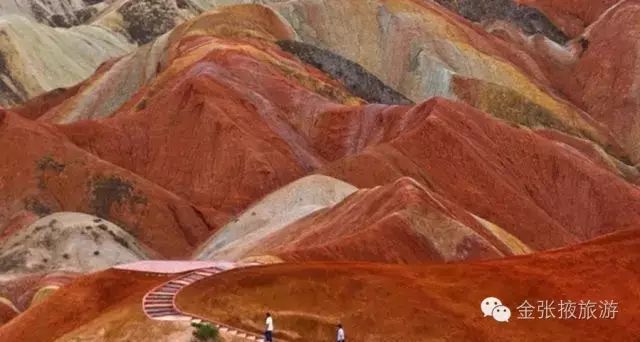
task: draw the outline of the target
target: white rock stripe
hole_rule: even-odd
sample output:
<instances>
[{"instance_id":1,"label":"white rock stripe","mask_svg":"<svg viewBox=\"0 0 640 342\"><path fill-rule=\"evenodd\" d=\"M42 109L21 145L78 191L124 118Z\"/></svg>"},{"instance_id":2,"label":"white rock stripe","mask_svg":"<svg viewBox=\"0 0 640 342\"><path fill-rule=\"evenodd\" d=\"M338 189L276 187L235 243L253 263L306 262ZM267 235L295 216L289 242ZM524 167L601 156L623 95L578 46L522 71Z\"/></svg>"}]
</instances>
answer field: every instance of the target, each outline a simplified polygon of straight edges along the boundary
<instances>
[{"instance_id":1,"label":"white rock stripe","mask_svg":"<svg viewBox=\"0 0 640 342\"><path fill-rule=\"evenodd\" d=\"M255 265L256 264L242 265L230 265L226 263L217 266L195 270L175 278L153 289L144 296L142 300L142 304L143 310L147 317L154 320L185 321L189 320L200 319L189 314L181 312L175 305L175 299L178 293L184 288L200 280L231 269ZM222 332L248 341L265 342L261 336L222 324L213 322L211 323Z\"/></svg>"}]
</instances>

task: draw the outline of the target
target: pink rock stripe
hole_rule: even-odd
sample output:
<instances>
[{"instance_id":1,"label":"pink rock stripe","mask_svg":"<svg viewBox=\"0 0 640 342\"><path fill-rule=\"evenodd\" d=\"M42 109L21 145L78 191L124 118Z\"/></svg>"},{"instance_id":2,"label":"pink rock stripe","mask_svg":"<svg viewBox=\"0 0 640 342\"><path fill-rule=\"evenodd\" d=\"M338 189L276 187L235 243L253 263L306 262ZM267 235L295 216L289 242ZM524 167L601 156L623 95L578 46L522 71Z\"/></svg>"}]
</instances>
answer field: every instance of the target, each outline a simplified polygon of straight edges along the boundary
<instances>
[{"instance_id":1,"label":"pink rock stripe","mask_svg":"<svg viewBox=\"0 0 640 342\"><path fill-rule=\"evenodd\" d=\"M221 262L211 261L192 261L188 260L184 261L156 260L144 260L131 263L114 266L113 268L121 270L144 272L163 273L169 274L178 273L182 273L204 268L215 267L220 267L224 269L235 267L234 263L219 261Z\"/></svg>"}]
</instances>

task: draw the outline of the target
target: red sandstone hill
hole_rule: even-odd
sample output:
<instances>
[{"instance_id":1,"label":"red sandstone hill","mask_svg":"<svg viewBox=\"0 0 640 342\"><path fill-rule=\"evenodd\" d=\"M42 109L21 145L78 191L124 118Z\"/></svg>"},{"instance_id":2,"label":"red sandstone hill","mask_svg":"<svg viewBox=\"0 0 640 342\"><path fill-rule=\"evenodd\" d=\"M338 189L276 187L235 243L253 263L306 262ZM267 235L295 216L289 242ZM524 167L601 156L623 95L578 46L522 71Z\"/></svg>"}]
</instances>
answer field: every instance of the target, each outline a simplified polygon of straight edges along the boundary
<instances>
[{"instance_id":1,"label":"red sandstone hill","mask_svg":"<svg viewBox=\"0 0 640 342\"><path fill-rule=\"evenodd\" d=\"M332 337L336 321L344 323L350 338L357 341L423 341L433 339L456 340L501 340L538 341L542 339L600 341L604 338L616 341L632 340L640 331L635 323L640 312L640 300L636 288L638 253L640 234L635 230L611 234L583 244L560 250L484 262L422 265L397 265L374 263L317 262L272 265L232 271L200 281L184 289L177 298L177 305L183 310L255 332L261 332L264 312L268 310L274 314L278 335L291 341L325 341ZM165 340L166 334L177 329L167 322L147 320L142 316L140 302L143 294L169 278L115 270L110 270L79 278L54 294L45 302L28 310L0 329L0 340L40 341L71 340L78 335L104 339L97 327L107 328L112 340L126 341L126 336L135 336L142 326L148 335L139 338L144 341ZM568 320L553 319L519 320L517 307L525 300L535 304L537 300L555 300L590 301L611 300L618 302L618 312L614 319ZM509 323L500 324L489 317L482 317L480 303L486 296L496 296L512 310L512 316ZM98 324L92 334L82 330L90 321Z\"/></svg>"},{"instance_id":2,"label":"red sandstone hill","mask_svg":"<svg viewBox=\"0 0 640 342\"><path fill-rule=\"evenodd\" d=\"M1 112L0 117L0 144L7 153L0 153L0 204L0 227L5 227L1 234L5 236L12 233L12 229L21 229L27 225L14 226L12 221L26 211L42 216L59 211L74 211L91 213L118 223L145 245L164 256L173 257L183 255L205 238L226 217L211 209L201 209L143 178L96 157L77 147L52 127L31 121L9 112Z\"/></svg>"},{"instance_id":3,"label":"red sandstone hill","mask_svg":"<svg viewBox=\"0 0 640 342\"><path fill-rule=\"evenodd\" d=\"M86 211L110 217L163 255L175 256L186 252L232 216L261 197L306 174L316 172L329 174L365 188L388 184L403 176L409 176L468 211L495 223L534 249L558 247L631 226L637 219L638 189L613 173L620 171L606 163L607 155L586 142L554 133L554 126L533 131L512 126L455 101L436 99L414 107L404 106L364 105L337 81L280 49L273 41L293 38L293 33L272 10L254 6L239 6L220 12L213 12L181 26L167 38L163 57L150 79L122 107L108 118L51 127L6 114L3 138L27 147L30 152L4 164L3 179L12 177L13 164L31 171L9 185L1 218L6 234L33 219L30 215L62 210ZM60 114L70 101L82 101L92 83L80 89L72 89L59 96L43 97L19 109L40 116L49 97L54 105L64 100L49 116ZM458 19L442 9L425 5L416 10L442 13L448 23ZM485 54L496 50L491 37L476 44ZM127 58L105 64L94 77L109 72ZM114 169L114 175L85 168L95 162L101 168ZM488 36L475 27L462 30L479 38ZM16 192L29 183L33 190ZM113 98L99 98L97 107Z\"/></svg>"},{"instance_id":4,"label":"red sandstone hill","mask_svg":"<svg viewBox=\"0 0 640 342\"><path fill-rule=\"evenodd\" d=\"M86 183L83 177L100 184L73 196L94 196L104 187L107 199L94 199L88 209L77 204L61 206L43 195L21 199L26 210L93 210L97 215L122 215L115 220L151 247L170 257L187 252L227 220L259 198L300 177L313 172L325 173L364 188L387 184L407 175L470 213L491 221L536 251L562 246L633 226L640 214L637 188L616 175L617 170L604 164L599 156L560 142L572 141L513 126L456 101L434 99L415 106L362 105L362 100L352 96L340 83L282 50L272 41L292 35L285 27L264 25L282 22L273 13L260 7L242 6L228 10L237 18L235 31L222 30L230 20L216 12L179 27L171 37L165 62L156 78L109 118L55 126L46 129L73 152L117 170L119 176L85 175L66 179L66 161L45 157L57 142L40 147L38 158L42 159L42 176ZM183 204L151 204L164 214L150 214L148 196L168 196ZM259 13L261 31L246 31L248 15ZM144 184L154 195L143 194L128 178ZM138 223L138 212L146 214L155 223ZM28 126L41 127L37 124L11 116L12 120ZM4 217L13 217L22 211L11 209ZM56 131L63 132L74 144L69 144ZM171 235L157 233L158 228L169 231Z\"/></svg>"},{"instance_id":5,"label":"red sandstone hill","mask_svg":"<svg viewBox=\"0 0 640 342\"><path fill-rule=\"evenodd\" d=\"M475 214L497 224L534 249L546 249L586 240L611 231L634 228L640 214L638 203L639 189L606 170L572 147L543 137L528 129L508 124L462 104L436 98L412 110L424 113L421 121L415 122L388 143L378 144L336 161L319 171L361 187L370 187L390 182L400 176L410 176L425 184L429 184L438 192Z\"/></svg>"},{"instance_id":6,"label":"red sandstone hill","mask_svg":"<svg viewBox=\"0 0 640 342\"><path fill-rule=\"evenodd\" d=\"M349 338L356 341L425 341L432 340L465 341L538 341L542 340L631 341L640 334L636 319L640 313L640 298L637 289L640 235L637 230L615 233L582 245L556 251L484 262L417 266L398 266L378 264L322 263L285 264L234 271L196 283L178 295L178 306L186 311L254 331L260 331L264 312L269 311L274 315L281 337L293 341L325 341L331 339L336 322L341 322L345 325ZM517 308L525 299L537 306L537 300L554 300L556 307L560 300L585 301L613 300L618 303L618 312L614 319L569 320L555 319L519 320ZM482 317L480 302L488 296L496 296L511 309L512 315L509 323L500 324L489 317Z\"/></svg>"},{"instance_id":7,"label":"red sandstone hill","mask_svg":"<svg viewBox=\"0 0 640 342\"><path fill-rule=\"evenodd\" d=\"M248 251L247 255L273 254L285 260L353 260L404 263L431 261L451 261L469 259L493 258L526 252L528 248L497 228L493 230L484 227L480 221L458 206L410 178L401 178L392 184L359 191L337 205L301 219L259 242L253 250Z\"/></svg>"},{"instance_id":8,"label":"red sandstone hill","mask_svg":"<svg viewBox=\"0 0 640 342\"><path fill-rule=\"evenodd\" d=\"M61 287L69 283L80 274L67 272L58 272L49 274L39 273L26 274L22 276L16 276L9 280L4 280L0 286L0 293L2 293L2 297L11 302L14 307L21 312L27 309L31 306L35 296L42 289L52 289Z\"/></svg>"},{"instance_id":9,"label":"red sandstone hill","mask_svg":"<svg viewBox=\"0 0 640 342\"><path fill-rule=\"evenodd\" d=\"M12 319L16 317L19 313L13 308L11 303L7 303L4 301L0 301L0 325L2 325L8 322Z\"/></svg>"},{"instance_id":10,"label":"red sandstone hill","mask_svg":"<svg viewBox=\"0 0 640 342\"><path fill-rule=\"evenodd\" d=\"M605 166L596 154L583 154L575 141L546 132L537 132L505 123L462 104L436 98L414 108L374 106L348 107L316 115L314 128L305 131L310 143L328 163L317 171L341 179L359 187L370 188L382 185L387 188L363 191L348 198L341 204L297 222L262 241L249 254L275 254L290 260L330 259L383 260L429 260L456 259L456 248L445 248L450 258L427 247L436 240L437 233L430 232L423 241L410 226L437 229L444 227L442 221L430 221L423 198L434 197L458 210L458 216L445 210L445 215L467 227L467 232L477 232L504 254L513 254L508 245L538 250L565 246L610 232L634 228L640 214L638 188L622 179ZM471 218L470 213L486 219L494 229L506 235L500 243L490 228L480 228L482 222ZM468 258L489 256L486 244L481 243L464 255ZM410 176L423 185L409 183L406 189L401 181L393 186L389 185L402 176Z\"/></svg>"},{"instance_id":11,"label":"red sandstone hill","mask_svg":"<svg viewBox=\"0 0 640 342\"><path fill-rule=\"evenodd\" d=\"M229 214L236 214L257 199L293 180L315 170L363 187L383 185L403 176L410 176L461 205L470 212L496 223L534 249L559 247L632 226L640 214L638 189L570 146L545 138L531 130L512 126L463 104L437 98L415 107L370 105L364 107L340 105L339 101L351 101L343 88L328 82L323 75L285 55L274 46L263 42L200 37L183 42L181 49L195 51L175 61L177 70L170 68L135 99L144 105L126 106L112 118L57 126L80 147L152 181L203 207L211 207ZM292 79L285 77L285 72L299 75ZM572 191L572 202L565 200Z\"/></svg>"},{"instance_id":12,"label":"red sandstone hill","mask_svg":"<svg viewBox=\"0 0 640 342\"><path fill-rule=\"evenodd\" d=\"M86 324L111 310L120 310L126 312L129 320L145 320L140 304L143 295L154 287L168 280L166 276L148 275L140 273L111 270L107 270L82 277L75 280L69 285L51 295L44 303L32 307L16 319L11 321L0 329L0 341L53 341L66 333ZM152 328L145 328L150 332Z\"/></svg>"},{"instance_id":13,"label":"red sandstone hill","mask_svg":"<svg viewBox=\"0 0 640 342\"><path fill-rule=\"evenodd\" d=\"M588 26L598 19L605 11L620 1L614 0L544 0L516 0L517 2L538 8L548 16L566 33L570 36L577 36Z\"/></svg>"},{"instance_id":14,"label":"red sandstone hill","mask_svg":"<svg viewBox=\"0 0 640 342\"><path fill-rule=\"evenodd\" d=\"M257 8L243 6L228 10L239 18L237 31L221 31L217 28L227 23L218 13L203 16L192 24L181 26L172 37L168 61L156 78L109 118L56 126L81 148L147 179L201 206L235 215L261 197L310 172L325 173L363 188L387 184L402 176L410 176L470 212L496 224L535 250L559 247L632 226L640 214L639 189L619 177L594 154L585 154L570 145L523 127L515 127L456 101L434 99L413 107L403 106L363 105L338 83L316 69L302 63L269 40L289 35L285 29L263 29L259 35L242 31L248 13L259 13L261 22L279 22L274 13Z\"/></svg>"},{"instance_id":15,"label":"red sandstone hill","mask_svg":"<svg viewBox=\"0 0 640 342\"><path fill-rule=\"evenodd\" d=\"M497 29L497 35L502 36L506 41L520 45L542 70L552 88L574 105L588 113L591 118L608 128L624 152L618 156L630 165L636 165L640 160L640 145L638 145L638 123L635 115L628 115L639 110L636 77L638 67L636 62L639 30L636 24L640 15L640 2L635 0L623 1L599 1L578 5L581 1L556 2L531 1L540 3L544 8L548 2L552 12L571 15L575 11L578 18L583 16L590 25L579 31L576 38L563 46L551 44L540 37L525 37L519 36L509 29ZM573 10L563 10L564 6L572 6Z\"/></svg>"},{"instance_id":16,"label":"red sandstone hill","mask_svg":"<svg viewBox=\"0 0 640 342\"><path fill-rule=\"evenodd\" d=\"M637 63L640 32L637 23L640 19L640 1L628 0L617 3L588 29L584 36L588 41L588 47L568 70L561 70L557 73L559 88L571 101L591 114L593 118L605 124L616 136L628 153L633 164L640 162L640 144L638 140L640 133L640 126L637 116L628 114L640 111L640 94L637 89L637 74L639 67Z\"/></svg>"},{"instance_id":17,"label":"red sandstone hill","mask_svg":"<svg viewBox=\"0 0 640 342\"><path fill-rule=\"evenodd\" d=\"M257 332L263 311L274 311L283 337L293 340L327 340L336 321L345 321L351 339L368 341L582 339L626 340L638 334L633 316L640 313L637 288L640 209L638 123L636 63L638 0L592 3L522 0L520 8L512 1L477 2L398 0L347 2L297 0L273 1L268 6L250 5L224 7L190 20L125 56L104 62L89 79L75 86L43 94L8 111L0 109L0 245L21 232L32 237L25 228L41 217L64 211L85 212L113 222L139 241L145 255L161 258L188 258L198 247L211 255L224 255L215 241L229 242L244 257L282 261L288 264L228 272L191 285L179 298L181 308ZM139 303L145 292L167 279L111 270L82 277L48 297L36 291L50 279L43 274L20 274L13 280L0 279L0 325L0 340L173 340L186 326L146 320ZM623 303L619 319L589 323L556 321L512 322L501 327L479 315L479 300L495 294L514 309L522 299L612 299ZM63 259L77 245L46 246L46 240L33 240L34 248L56 249ZM15 269L21 256L39 257L17 249L0 266ZM0 53L0 87L17 82L7 70ZM328 175L350 184L321 176L325 181L291 183L312 174ZM243 239L244 230L265 228L256 239ZM60 266L39 258L51 271ZM207 240L222 227L220 240ZM16 318L13 306L26 311Z\"/></svg>"}]
</instances>

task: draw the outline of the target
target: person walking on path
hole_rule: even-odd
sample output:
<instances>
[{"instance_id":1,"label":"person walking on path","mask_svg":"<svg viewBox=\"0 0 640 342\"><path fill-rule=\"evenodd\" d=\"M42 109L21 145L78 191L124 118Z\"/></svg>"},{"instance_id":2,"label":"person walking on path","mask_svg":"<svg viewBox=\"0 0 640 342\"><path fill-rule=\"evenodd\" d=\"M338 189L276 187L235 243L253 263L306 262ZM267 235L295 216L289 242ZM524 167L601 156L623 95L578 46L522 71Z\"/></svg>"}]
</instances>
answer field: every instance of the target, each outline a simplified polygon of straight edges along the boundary
<instances>
[{"instance_id":1,"label":"person walking on path","mask_svg":"<svg viewBox=\"0 0 640 342\"><path fill-rule=\"evenodd\" d=\"M336 341L339 342L345 342L345 333L342 324L338 324L337 327L337 334Z\"/></svg>"},{"instance_id":2,"label":"person walking on path","mask_svg":"<svg viewBox=\"0 0 640 342\"><path fill-rule=\"evenodd\" d=\"M274 327L273 322L273 318L272 318L270 313L266 312L265 331L265 342L273 342L272 336Z\"/></svg>"}]
</instances>

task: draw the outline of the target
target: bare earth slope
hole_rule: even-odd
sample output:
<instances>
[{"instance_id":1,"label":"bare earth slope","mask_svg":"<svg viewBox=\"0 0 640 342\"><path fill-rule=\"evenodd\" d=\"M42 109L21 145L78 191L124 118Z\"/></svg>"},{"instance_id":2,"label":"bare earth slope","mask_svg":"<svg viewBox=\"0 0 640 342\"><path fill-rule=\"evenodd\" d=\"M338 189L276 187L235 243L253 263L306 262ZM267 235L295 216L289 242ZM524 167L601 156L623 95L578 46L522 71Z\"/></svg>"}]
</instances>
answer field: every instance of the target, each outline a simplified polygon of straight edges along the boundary
<instances>
[{"instance_id":1,"label":"bare earth slope","mask_svg":"<svg viewBox=\"0 0 640 342\"><path fill-rule=\"evenodd\" d=\"M264 266L232 271L208 278L192 285L179 294L177 304L183 310L260 333L265 310L274 313L278 329L277 337L293 341L324 341L333 337L333 326L339 321L344 323L352 340L382 341L395 340L416 342L434 339L459 340L528 340L577 338L587 341L599 341L603 335L614 340L629 340L639 332L634 320L640 312L640 298L635 290L638 269L633 267L639 262L636 251L640 240L637 230L616 233L575 247L527 256L472 263L417 265L396 265L369 263L299 263ZM144 293L170 278L114 270L109 270L80 278L1 328L0 337L5 340L44 341L68 341L78 338L123 341L132 336L142 341L164 340L173 333L178 334L184 327L170 323L144 320L140 305ZM619 311L615 319L568 320L517 320L518 307L525 299L532 303L546 299L584 301L614 300L619 303ZM513 312L509 323L501 324L488 317L483 317L479 304L487 296L498 296ZM106 329L107 335L99 334L100 326ZM383 316L385 324L373 324ZM142 325L147 334L139 335Z\"/></svg>"},{"instance_id":2,"label":"bare earth slope","mask_svg":"<svg viewBox=\"0 0 640 342\"><path fill-rule=\"evenodd\" d=\"M227 218L238 214L260 198L309 173L318 172L367 188L388 184L403 176L409 176L467 212L496 225L532 250L560 247L633 226L640 214L637 188L619 177L620 170L606 163L607 153L583 147L576 136L556 134L555 126L530 129L504 122L457 101L435 99L413 106L366 105L334 79L283 51L277 42L294 37L291 27L274 11L262 6L233 6L207 13L180 26L156 46L164 57L144 86L116 112L102 120L90 120L55 126L85 151L151 181L210 212L205 220L211 231L221 226ZM119 79L115 66L125 59L109 66L86 86L90 89L96 82ZM473 252L457 253L454 248L435 259L456 259L453 255L477 255ZM190 245L200 242L204 232L185 237ZM511 254L510 248L494 241L501 254ZM130 57L140 61L152 51L145 47L142 54ZM102 106L108 98L95 97L95 105ZM80 101L89 93L79 90ZM360 222L366 230L373 223Z\"/></svg>"},{"instance_id":3,"label":"bare earth slope","mask_svg":"<svg viewBox=\"0 0 640 342\"><path fill-rule=\"evenodd\" d=\"M188 322L150 322L142 310L142 297L170 277L148 274L155 269L95 271L123 262L145 259L139 265L158 265L153 259L204 259L195 266L227 259L276 265L197 275L200 280L178 296L179 309L163 297L160 312L174 320L178 309L219 320L237 328L261 333L264 311L275 313L278 340L328 341L338 320L346 324L349 341L511 340L630 340L638 336L640 219L640 132L637 64L640 0L606 1L491 0L487 1L411 0L124 0L100 2L17 0L0 17L0 107L0 134L0 341L177 341L190 338ZM524 300L614 300L620 303L618 318L610 320L516 320L517 307ZM512 309L512 322L502 324L481 316L478 304L486 296L497 296ZM46 15L23 5L27 3L44 5ZM92 8L80 19L75 8Z\"/></svg>"},{"instance_id":4,"label":"bare earth slope","mask_svg":"<svg viewBox=\"0 0 640 342\"><path fill-rule=\"evenodd\" d=\"M293 341L326 341L332 338L335 324L340 321L345 325L349 338L356 341L409 341L414 342L434 340L497 340L514 341L567 340L601 341L604 335L609 340L631 340L640 333L636 323L640 310L640 297L635 289L637 285L640 238L637 230L617 233L580 246L529 256L477 263L412 266L396 266L381 264L322 263L284 264L233 271L195 283L179 294L178 304L183 310L259 332L264 312L268 310L274 315L281 337ZM517 306L526 301L546 300L594 301L613 300L619 303L619 312L615 319L567 320L550 319L518 320ZM511 322L502 324L489 317L483 317L480 307L481 300L489 296L496 296L512 310Z\"/></svg>"},{"instance_id":5,"label":"bare earth slope","mask_svg":"<svg viewBox=\"0 0 640 342\"><path fill-rule=\"evenodd\" d=\"M65 137L49 126L36 123L9 112L0 112L0 143L8 153L0 153L0 229L4 237L33 223L37 217L60 211L71 211L88 213L113 222L135 237L143 244L165 256L185 255L227 218L213 210L201 210L174 194L128 171L101 160L70 143Z\"/></svg>"},{"instance_id":6,"label":"bare earth slope","mask_svg":"<svg viewBox=\"0 0 640 342\"><path fill-rule=\"evenodd\" d=\"M145 320L140 303L142 296L149 290L167 280L165 276L149 275L113 270L107 270L78 279L68 286L54 293L46 302L31 308L20 316L20 320L14 319L0 329L0 341L53 341L71 330L88 323L100 316L114 311L123 313L126 321L132 323L136 320ZM130 324L131 328L140 329L140 325ZM55 314L52 314L51 306L56 307ZM45 320L42 315L47 316Z\"/></svg>"},{"instance_id":7,"label":"bare earth slope","mask_svg":"<svg viewBox=\"0 0 640 342\"><path fill-rule=\"evenodd\" d=\"M97 26L84 25L67 29L59 29L36 23L18 15L1 15L0 23L0 106L15 105L48 91L63 87L69 87L90 76L100 64L110 58L126 54L134 47L124 36Z\"/></svg>"},{"instance_id":8,"label":"bare earth slope","mask_svg":"<svg viewBox=\"0 0 640 342\"><path fill-rule=\"evenodd\" d=\"M285 260L351 260L405 263L431 261L451 261L472 259L495 258L529 251L528 247L494 225L485 225L458 206L432 190L426 188L411 178L401 178L392 184L359 191L334 207L328 208L298 221L268 236L249 251L249 255L273 254ZM485 227L491 227L497 230L490 230Z\"/></svg>"},{"instance_id":9,"label":"bare earth slope","mask_svg":"<svg viewBox=\"0 0 640 342\"><path fill-rule=\"evenodd\" d=\"M81 24L89 20L101 10L107 7L107 3L114 0L64 0L52 1L30 0L4 0L0 2L0 14L17 14L38 22L44 24L54 27L67 27Z\"/></svg>"},{"instance_id":10,"label":"bare earth slope","mask_svg":"<svg viewBox=\"0 0 640 342\"><path fill-rule=\"evenodd\" d=\"M359 187L370 187L390 182L400 176L410 176L425 184L431 184L435 189L471 212L499 225L535 249L543 249L592 238L606 232L634 227L640 213L636 199L640 194L639 189L599 166L577 150L568 145L549 140L528 129L507 124L463 104L440 99L434 99L412 109L414 117L409 129L386 143L369 147L356 154L338 160L324 168L320 172L349 182Z\"/></svg>"},{"instance_id":11,"label":"bare earth slope","mask_svg":"<svg viewBox=\"0 0 640 342\"><path fill-rule=\"evenodd\" d=\"M389 183L403 176L410 176L476 215L496 224L535 250L557 247L592 238L601 234L631 227L638 217L638 189L622 179L595 154L588 154L568 143L523 127L515 127L458 102L435 98L415 107L401 106L364 105L336 82L284 52L273 42L291 36L290 28L272 11L262 6L236 6L209 13L179 27L169 38L168 59L157 76L111 117L100 121L86 121L57 126L78 146L191 200L197 205L236 215L257 199L310 172L320 172L362 187L372 187ZM224 29L230 20L235 25L233 30ZM574 200L566 201L570 193Z\"/></svg>"},{"instance_id":12,"label":"bare earth slope","mask_svg":"<svg viewBox=\"0 0 640 342\"><path fill-rule=\"evenodd\" d=\"M127 263L147 258L145 247L139 246L133 237L112 223L94 216L78 213L55 213L41 218L28 227L0 242L0 272L6 274L61 271L88 273L107 268L120 263Z\"/></svg>"},{"instance_id":13,"label":"bare earth slope","mask_svg":"<svg viewBox=\"0 0 640 342\"><path fill-rule=\"evenodd\" d=\"M262 244L263 239L279 231L296 220L328 207L335 205L357 190L351 185L332 178L320 175L312 175L300 179L286 185L261 199L219 230L205 242L201 246L195 254L195 258L207 260L234 260L247 256L247 251L256 246Z\"/></svg>"},{"instance_id":14,"label":"bare earth slope","mask_svg":"<svg viewBox=\"0 0 640 342\"><path fill-rule=\"evenodd\" d=\"M640 56L638 51L640 32L638 25L640 18L640 0L621 1L601 16L583 35L589 42L588 47L582 54L580 59L569 68L558 72L558 87L566 94L569 99L588 112L597 120L607 125L626 149L632 164L638 164L640 160L640 144L638 140L640 133L640 122L635 114L640 110L640 100L638 78L639 67L637 61Z\"/></svg>"},{"instance_id":15,"label":"bare earth slope","mask_svg":"<svg viewBox=\"0 0 640 342\"><path fill-rule=\"evenodd\" d=\"M276 1L269 4L296 32L288 38L275 37L279 39L297 39L320 48L326 49L359 64L386 84L415 101L421 101L431 96L444 96L455 99L461 99L497 116L532 126L553 124L555 128L586 137L613 151L618 148L615 140L605 128L601 127L583 112L551 91L551 83L539 64L515 45L506 43L434 4L407 0L381 0L350 3L327 2L317 7L313 1L297 0L285 2ZM69 100L66 112L73 113L92 103L99 108L106 99L85 94L83 101ZM110 78L112 82L125 84L116 79L129 76L117 71L136 61L124 59L98 79ZM240 27L247 25L256 27L251 18L247 23L238 22L240 10L220 10L224 13L236 13L223 20ZM324 64L327 70L337 67L332 59L312 55ZM58 112L55 116L48 119L60 122L66 114ZM350 28L354 25L360 27L361 34L353 35ZM215 21L205 18L199 22L215 26ZM127 96L134 96L134 89L126 89ZM283 25L262 21L259 25ZM353 77L354 70L345 72L346 77ZM476 85L471 88L466 84L470 81ZM256 12L254 18L264 17ZM103 115L111 114L100 110ZM144 85L137 81L137 87ZM94 85L100 80L92 80Z\"/></svg>"},{"instance_id":16,"label":"bare earth slope","mask_svg":"<svg viewBox=\"0 0 640 342\"><path fill-rule=\"evenodd\" d=\"M598 19L605 11L620 1L618 0L548 0L516 0L517 2L538 8L543 12L563 30L567 34L573 37L580 34L582 30Z\"/></svg>"}]
</instances>

